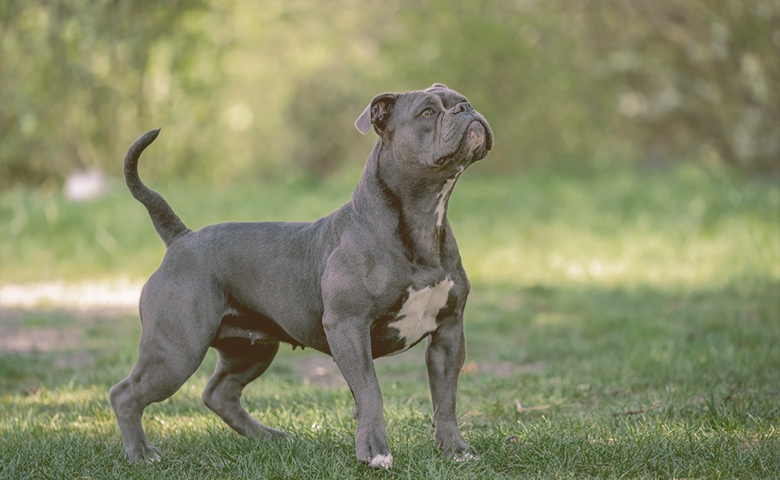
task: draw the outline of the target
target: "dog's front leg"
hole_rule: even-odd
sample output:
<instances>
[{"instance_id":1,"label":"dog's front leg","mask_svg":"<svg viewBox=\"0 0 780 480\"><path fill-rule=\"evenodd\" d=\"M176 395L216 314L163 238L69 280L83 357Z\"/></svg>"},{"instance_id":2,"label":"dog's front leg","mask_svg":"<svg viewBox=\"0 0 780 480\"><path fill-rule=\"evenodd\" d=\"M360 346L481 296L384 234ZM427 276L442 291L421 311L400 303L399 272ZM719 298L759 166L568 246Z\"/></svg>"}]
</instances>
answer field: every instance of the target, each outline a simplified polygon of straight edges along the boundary
<instances>
[{"instance_id":1,"label":"dog's front leg","mask_svg":"<svg viewBox=\"0 0 780 480\"><path fill-rule=\"evenodd\" d=\"M355 403L354 417L357 421L356 442L356 454L359 460L375 468L391 468L393 460L387 439L383 413L383 401L371 354L371 343L369 326L364 318L355 319L335 318L326 313L323 319L324 328L332 356L351 390Z\"/></svg>"},{"instance_id":2,"label":"dog's front leg","mask_svg":"<svg viewBox=\"0 0 780 480\"><path fill-rule=\"evenodd\" d=\"M451 456L458 461L477 457L476 451L465 441L458 428L456 413L456 394L458 378L465 359L465 339L463 328L462 315L457 315L442 324L439 329L429 337L426 353L426 362L434 412L435 443L438 449L447 456Z\"/></svg>"}]
</instances>

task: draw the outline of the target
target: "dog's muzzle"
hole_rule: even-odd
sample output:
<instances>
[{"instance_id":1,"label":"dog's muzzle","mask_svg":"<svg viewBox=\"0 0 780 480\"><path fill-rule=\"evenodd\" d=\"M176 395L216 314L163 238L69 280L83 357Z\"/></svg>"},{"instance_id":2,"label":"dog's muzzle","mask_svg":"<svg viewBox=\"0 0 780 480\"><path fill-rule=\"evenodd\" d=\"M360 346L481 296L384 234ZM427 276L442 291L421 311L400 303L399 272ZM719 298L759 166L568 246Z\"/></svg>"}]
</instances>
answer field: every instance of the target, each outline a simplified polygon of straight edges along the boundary
<instances>
[{"instance_id":1,"label":"dog's muzzle","mask_svg":"<svg viewBox=\"0 0 780 480\"><path fill-rule=\"evenodd\" d=\"M467 129L465 136L467 146L471 152L475 151L479 147L485 145L487 150L486 141L486 131L483 125L478 120L474 120Z\"/></svg>"}]
</instances>

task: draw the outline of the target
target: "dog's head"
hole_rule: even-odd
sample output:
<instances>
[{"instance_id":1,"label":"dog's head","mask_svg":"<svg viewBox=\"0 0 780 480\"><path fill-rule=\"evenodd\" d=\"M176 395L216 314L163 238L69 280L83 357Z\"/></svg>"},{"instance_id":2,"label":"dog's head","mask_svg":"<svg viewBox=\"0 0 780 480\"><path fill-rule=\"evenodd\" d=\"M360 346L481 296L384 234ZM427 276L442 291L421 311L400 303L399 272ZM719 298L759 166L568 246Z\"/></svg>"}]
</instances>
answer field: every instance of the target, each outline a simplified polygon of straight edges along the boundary
<instances>
[{"instance_id":1,"label":"dog's head","mask_svg":"<svg viewBox=\"0 0 780 480\"><path fill-rule=\"evenodd\" d=\"M474 162L484 158L493 145L493 134L485 118L474 109L463 95L438 83L425 90L402 93L384 93L376 96L354 124L361 133L367 133L371 126L384 141L392 145L394 155L406 164L413 164L445 171L464 169Z\"/></svg>"}]
</instances>

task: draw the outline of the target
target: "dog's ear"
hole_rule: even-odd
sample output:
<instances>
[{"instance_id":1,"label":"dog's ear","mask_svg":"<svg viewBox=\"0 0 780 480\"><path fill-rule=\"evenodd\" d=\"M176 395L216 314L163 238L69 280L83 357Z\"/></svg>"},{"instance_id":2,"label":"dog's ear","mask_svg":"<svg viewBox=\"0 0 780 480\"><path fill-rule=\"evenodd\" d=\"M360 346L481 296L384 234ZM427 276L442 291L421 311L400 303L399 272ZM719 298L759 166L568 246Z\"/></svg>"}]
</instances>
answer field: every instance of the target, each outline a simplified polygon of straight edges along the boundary
<instances>
[{"instance_id":1,"label":"dog's ear","mask_svg":"<svg viewBox=\"0 0 780 480\"><path fill-rule=\"evenodd\" d=\"M356 128L363 134L367 134L372 124L379 131L384 130L391 111L398 96L397 94L386 93L377 95L358 118L355 123Z\"/></svg>"}]
</instances>

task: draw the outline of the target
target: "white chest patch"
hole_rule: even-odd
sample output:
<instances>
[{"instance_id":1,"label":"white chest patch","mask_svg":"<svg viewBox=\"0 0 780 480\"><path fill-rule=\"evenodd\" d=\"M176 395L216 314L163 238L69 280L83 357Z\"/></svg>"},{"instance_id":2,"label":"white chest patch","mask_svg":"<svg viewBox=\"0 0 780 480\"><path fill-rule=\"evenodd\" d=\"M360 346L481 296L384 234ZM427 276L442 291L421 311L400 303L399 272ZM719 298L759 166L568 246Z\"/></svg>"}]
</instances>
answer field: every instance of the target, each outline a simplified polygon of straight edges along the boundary
<instances>
[{"instance_id":1,"label":"white chest patch","mask_svg":"<svg viewBox=\"0 0 780 480\"><path fill-rule=\"evenodd\" d=\"M420 290L414 290L409 286L409 295L397 315L396 319L388 325L398 330L399 336L404 339L406 347L403 351L436 329L436 317L440 311L446 304L450 290L454 284L448 277L434 285L426 287Z\"/></svg>"},{"instance_id":2,"label":"white chest patch","mask_svg":"<svg viewBox=\"0 0 780 480\"><path fill-rule=\"evenodd\" d=\"M464 171L465 167L459 167L458 172L454 175L446 180L440 192L437 196L438 202L435 210L437 217L436 226L441 227L444 217L446 204L449 198L452 189L460 174Z\"/></svg>"}]
</instances>

